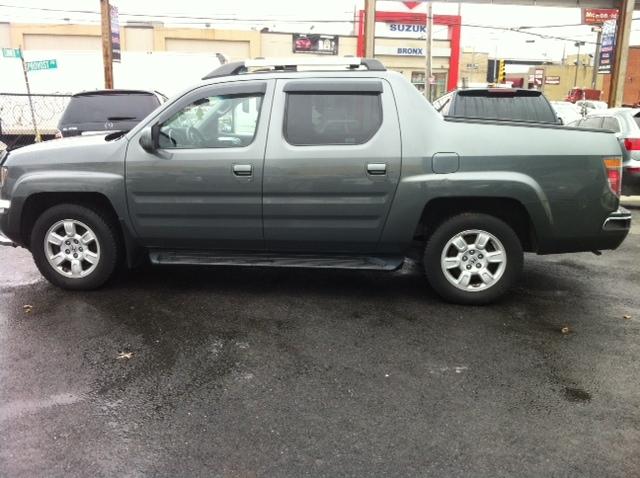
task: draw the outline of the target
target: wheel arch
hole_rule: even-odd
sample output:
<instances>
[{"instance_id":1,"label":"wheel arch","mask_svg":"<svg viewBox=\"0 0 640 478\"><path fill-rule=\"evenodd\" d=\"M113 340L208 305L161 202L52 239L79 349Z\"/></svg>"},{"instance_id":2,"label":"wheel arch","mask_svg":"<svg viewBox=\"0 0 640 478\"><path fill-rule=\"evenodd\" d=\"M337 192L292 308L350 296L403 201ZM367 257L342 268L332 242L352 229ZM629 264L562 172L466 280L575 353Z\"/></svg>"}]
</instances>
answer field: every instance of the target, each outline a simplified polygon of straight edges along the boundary
<instances>
[{"instance_id":1,"label":"wheel arch","mask_svg":"<svg viewBox=\"0 0 640 478\"><path fill-rule=\"evenodd\" d=\"M515 199L507 197L463 196L465 197L444 197L431 199L424 206L414 233L414 239L425 241L441 223L451 217L461 213L481 213L493 216L503 221L511 227L519 238L523 248L527 252L535 252L538 247L538 239L535 226L530 213L523 203Z\"/></svg>"},{"instance_id":2,"label":"wheel arch","mask_svg":"<svg viewBox=\"0 0 640 478\"><path fill-rule=\"evenodd\" d=\"M137 263L141 254L141 249L137 244L127 224L110 199L102 192L90 191L53 191L51 192L38 192L31 194L25 198L21 205L19 232L20 243L27 248L30 243L30 238L34 223L43 212L54 206L67 203L84 206L99 211L107 217L115 226L126 257L127 263L130 267Z\"/></svg>"}]
</instances>

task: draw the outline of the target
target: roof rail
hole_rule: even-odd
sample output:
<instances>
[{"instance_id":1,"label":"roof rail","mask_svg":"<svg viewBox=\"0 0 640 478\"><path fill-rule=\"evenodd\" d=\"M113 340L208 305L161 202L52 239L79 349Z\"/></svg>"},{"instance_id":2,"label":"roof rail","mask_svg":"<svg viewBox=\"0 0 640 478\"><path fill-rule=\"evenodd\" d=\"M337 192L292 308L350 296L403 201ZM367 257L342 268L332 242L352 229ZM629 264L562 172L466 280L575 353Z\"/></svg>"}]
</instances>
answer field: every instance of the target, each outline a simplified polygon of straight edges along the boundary
<instances>
[{"instance_id":1,"label":"roof rail","mask_svg":"<svg viewBox=\"0 0 640 478\"><path fill-rule=\"evenodd\" d=\"M266 59L262 58L250 60L232 62L222 65L202 78L204 80L221 77L237 75L248 72L249 68L268 69L275 71L298 71L298 66L317 67L327 66L336 67L342 66L353 70L363 67L370 71L386 71L385 67L379 60L353 57L338 57L324 58L311 57L307 58L290 58Z\"/></svg>"}]
</instances>

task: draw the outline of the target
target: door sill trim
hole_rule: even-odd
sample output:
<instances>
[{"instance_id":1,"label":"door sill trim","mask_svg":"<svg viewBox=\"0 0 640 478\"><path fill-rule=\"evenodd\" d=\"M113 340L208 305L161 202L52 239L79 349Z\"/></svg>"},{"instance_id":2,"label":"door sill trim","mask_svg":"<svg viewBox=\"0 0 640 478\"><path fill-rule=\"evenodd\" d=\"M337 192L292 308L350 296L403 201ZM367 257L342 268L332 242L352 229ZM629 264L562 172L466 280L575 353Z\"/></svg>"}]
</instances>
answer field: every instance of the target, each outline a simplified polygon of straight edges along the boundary
<instances>
[{"instance_id":1,"label":"door sill trim","mask_svg":"<svg viewBox=\"0 0 640 478\"><path fill-rule=\"evenodd\" d=\"M230 266L316 268L372 270L381 270L392 271L401 267L404 261L404 257L398 256L387 256L332 254L323 255L317 254L280 253L216 251L200 251L151 249L149 253L151 263L158 265L207 265Z\"/></svg>"}]
</instances>

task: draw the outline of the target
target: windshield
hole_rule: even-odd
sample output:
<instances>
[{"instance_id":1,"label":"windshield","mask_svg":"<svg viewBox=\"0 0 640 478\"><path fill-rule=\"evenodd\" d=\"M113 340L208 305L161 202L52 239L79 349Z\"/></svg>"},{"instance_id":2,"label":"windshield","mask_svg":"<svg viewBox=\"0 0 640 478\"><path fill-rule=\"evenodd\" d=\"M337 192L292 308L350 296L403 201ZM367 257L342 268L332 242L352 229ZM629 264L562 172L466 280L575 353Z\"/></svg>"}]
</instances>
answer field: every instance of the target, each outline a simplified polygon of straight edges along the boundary
<instances>
[{"instance_id":1,"label":"windshield","mask_svg":"<svg viewBox=\"0 0 640 478\"><path fill-rule=\"evenodd\" d=\"M60 124L104 123L106 121L140 121L159 105L158 99L153 94L139 93L131 93L111 94L82 95L73 97L61 118Z\"/></svg>"}]
</instances>

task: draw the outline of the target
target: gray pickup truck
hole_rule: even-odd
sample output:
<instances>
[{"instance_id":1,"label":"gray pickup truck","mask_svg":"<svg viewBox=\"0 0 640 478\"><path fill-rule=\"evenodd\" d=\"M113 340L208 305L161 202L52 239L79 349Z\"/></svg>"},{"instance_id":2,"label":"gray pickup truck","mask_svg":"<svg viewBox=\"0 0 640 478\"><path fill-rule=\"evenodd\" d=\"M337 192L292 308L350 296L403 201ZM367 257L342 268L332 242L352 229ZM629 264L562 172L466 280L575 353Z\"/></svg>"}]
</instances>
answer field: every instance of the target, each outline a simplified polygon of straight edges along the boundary
<instances>
[{"instance_id":1,"label":"gray pickup truck","mask_svg":"<svg viewBox=\"0 0 640 478\"><path fill-rule=\"evenodd\" d=\"M6 153L1 158L0 225L6 242L29 248L41 273L52 283L66 289L92 289L102 286L122 262L131 267L148 258L154 264L273 266L394 270L401 266L411 247L420 247L426 277L435 291L448 301L469 304L488 303L503 295L517 279L523 264L523 251L541 254L616 249L629 232L631 215L619 206L621 147L614 134L540 124L442 117L401 74L387 71L377 60L345 59L324 60L328 66L258 60L225 64L205 77L202 83L158 108L131 131L50 141Z\"/></svg>"}]
</instances>

